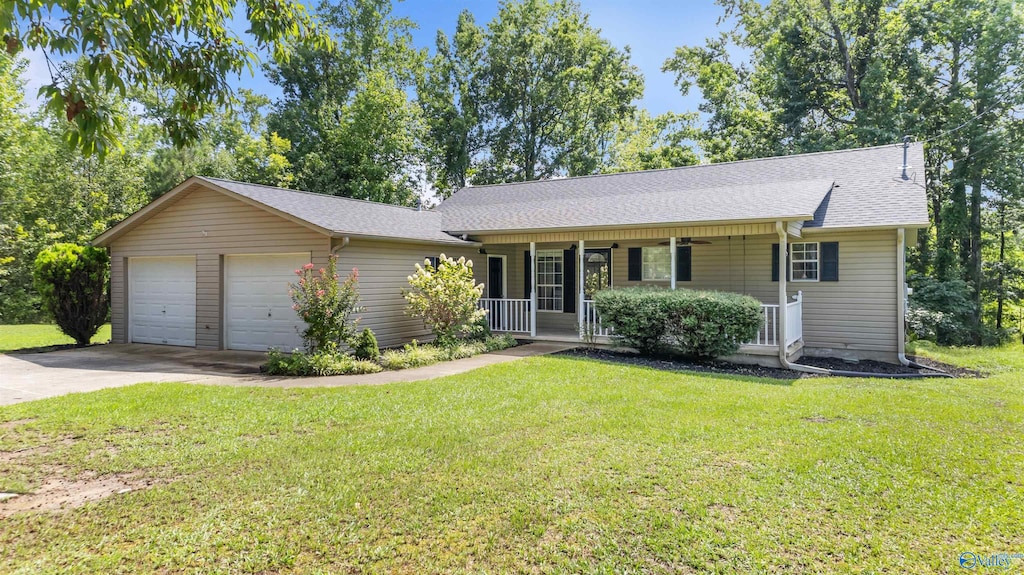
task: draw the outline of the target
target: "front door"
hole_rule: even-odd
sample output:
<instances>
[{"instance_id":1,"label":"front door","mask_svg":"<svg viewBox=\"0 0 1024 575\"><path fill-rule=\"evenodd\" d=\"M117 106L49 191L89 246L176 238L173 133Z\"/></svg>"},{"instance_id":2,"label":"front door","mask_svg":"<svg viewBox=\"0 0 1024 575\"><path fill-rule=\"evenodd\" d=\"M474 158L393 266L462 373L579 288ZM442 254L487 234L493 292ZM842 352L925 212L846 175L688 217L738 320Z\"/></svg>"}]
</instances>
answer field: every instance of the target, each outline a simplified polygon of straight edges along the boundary
<instances>
[{"instance_id":1,"label":"front door","mask_svg":"<svg viewBox=\"0 0 1024 575\"><path fill-rule=\"evenodd\" d=\"M586 299L593 299L594 295L593 291L603 289L611 286L611 248L597 248L595 249L586 249L584 260L585 271L584 275L585 281L584 285Z\"/></svg>"},{"instance_id":2,"label":"front door","mask_svg":"<svg viewBox=\"0 0 1024 575\"><path fill-rule=\"evenodd\" d=\"M505 258L501 256L488 256L488 268L487 297L499 299L504 298L505 294Z\"/></svg>"}]
</instances>

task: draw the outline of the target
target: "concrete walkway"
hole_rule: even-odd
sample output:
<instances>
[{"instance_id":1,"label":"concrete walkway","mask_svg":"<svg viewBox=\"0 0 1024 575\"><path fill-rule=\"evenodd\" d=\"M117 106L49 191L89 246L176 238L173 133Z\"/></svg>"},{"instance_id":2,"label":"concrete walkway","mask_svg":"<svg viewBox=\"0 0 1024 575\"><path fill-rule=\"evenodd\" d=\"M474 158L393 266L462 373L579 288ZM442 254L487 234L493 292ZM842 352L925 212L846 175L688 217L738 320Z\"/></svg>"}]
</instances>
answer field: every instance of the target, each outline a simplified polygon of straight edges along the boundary
<instances>
[{"instance_id":1,"label":"concrete walkway","mask_svg":"<svg viewBox=\"0 0 1024 575\"><path fill-rule=\"evenodd\" d=\"M466 372L477 368L570 349L576 345L556 342L537 342L498 352L413 369L361 375L303 378L270 377L259 374L259 367L266 355L260 352L206 351L178 347L136 344L112 344L42 353L0 355L0 406L69 394L130 385L146 382L182 382L200 384L288 388L293 387L333 387L351 385L376 385L395 382L423 380Z\"/></svg>"}]
</instances>

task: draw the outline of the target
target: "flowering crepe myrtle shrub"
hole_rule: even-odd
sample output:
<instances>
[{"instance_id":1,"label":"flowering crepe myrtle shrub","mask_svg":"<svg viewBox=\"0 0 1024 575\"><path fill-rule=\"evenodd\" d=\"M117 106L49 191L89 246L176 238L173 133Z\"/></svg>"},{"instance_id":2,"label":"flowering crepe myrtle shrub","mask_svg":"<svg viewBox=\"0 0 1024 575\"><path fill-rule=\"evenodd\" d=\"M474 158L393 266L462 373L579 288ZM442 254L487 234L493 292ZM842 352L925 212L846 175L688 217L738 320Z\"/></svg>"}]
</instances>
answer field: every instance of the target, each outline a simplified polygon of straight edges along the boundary
<instances>
[{"instance_id":1,"label":"flowering crepe myrtle shrub","mask_svg":"<svg viewBox=\"0 0 1024 575\"><path fill-rule=\"evenodd\" d=\"M326 267L315 271L312 262L294 271L298 278L298 283L289 285L289 294L293 302L293 308L308 327L301 332L306 351L313 353L319 351L335 351L343 344L351 346L357 333L358 318L352 319L353 315L365 309L358 305L359 300L358 287L358 271L355 267L350 274L343 282L339 282L337 270L337 256L331 255Z\"/></svg>"},{"instance_id":2,"label":"flowering crepe myrtle shrub","mask_svg":"<svg viewBox=\"0 0 1024 575\"><path fill-rule=\"evenodd\" d=\"M484 286L475 282L473 275L473 262L462 256L457 260L440 253L436 268L427 258L422 265L416 263L416 272L407 278L411 289L402 291L407 303L407 314L421 318L425 325L435 336L438 346L449 347L458 344L458 335L486 316L486 311L479 308L478 302L484 291Z\"/></svg>"}]
</instances>

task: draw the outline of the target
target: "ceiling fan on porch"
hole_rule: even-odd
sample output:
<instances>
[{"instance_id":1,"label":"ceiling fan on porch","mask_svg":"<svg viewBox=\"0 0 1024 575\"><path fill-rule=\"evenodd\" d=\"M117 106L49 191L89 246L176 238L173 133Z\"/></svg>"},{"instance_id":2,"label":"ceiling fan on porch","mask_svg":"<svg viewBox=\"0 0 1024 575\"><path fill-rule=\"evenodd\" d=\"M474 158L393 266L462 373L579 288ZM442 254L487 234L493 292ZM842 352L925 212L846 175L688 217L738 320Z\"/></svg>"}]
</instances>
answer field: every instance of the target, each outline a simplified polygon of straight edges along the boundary
<instances>
[{"instance_id":1,"label":"ceiling fan on porch","mask_svg":"<svg viewBox=\"0 0 1024 575\"><path fill-rule=\"evenodd\" d=\"M677 238L677 246L704 245L709 245L713 242L706 240L694 240L688 237L683 238ZM663 241L658 244L659 245L667 246L671 242L667 241Z\"/></svg>"}]
</instances>

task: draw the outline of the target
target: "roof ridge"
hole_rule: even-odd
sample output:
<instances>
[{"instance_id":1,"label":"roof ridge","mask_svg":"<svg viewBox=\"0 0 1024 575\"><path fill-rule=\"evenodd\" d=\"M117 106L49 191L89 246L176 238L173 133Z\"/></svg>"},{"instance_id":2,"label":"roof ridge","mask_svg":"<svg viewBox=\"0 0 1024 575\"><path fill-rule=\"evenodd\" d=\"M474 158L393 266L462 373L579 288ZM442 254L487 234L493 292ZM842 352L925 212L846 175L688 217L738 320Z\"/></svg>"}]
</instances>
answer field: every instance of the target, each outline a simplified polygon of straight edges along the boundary
<instances>
[{"instance_id":1,"label":"roof ridge","mask_svg":"<svg viewBox=\"0 0 1024 575\"><path fill-rule=\"evenodd\" d=\"M524 184L533 184L629 175L643 174L660 172L679 171L712 166L720 166L736 164L760 162L801 157L858 152L891 147L902 147L902 143L898 143L833 150L826 150L796 154L771 156L702 164L645 170L636 170L620 172L574 176L524 181L466 186L453 193L452 197L459 191L466 189L473 189L490 188L502 186L514 186ZM923 145L923 142L911 142L911 145Z\"/></svg>"},{"instance_id":2,"label":"roof ridge","mask_svg":"<svg viewBox=\"0 0 1024 575\"><path fill-rule=\"evenodd\" d=\"M379 206L403 209L415 212L433 212L429 209L418 209L414 207L406 206L356 198L313 192L305 190L285 188L263 184L207 176L197 175L195 177L215 183L222 182L265 188L276 191L305 194L313 196L355 202L359 202Z\"/></svg>"}]
</instances>

